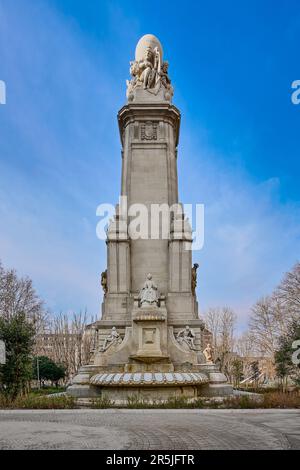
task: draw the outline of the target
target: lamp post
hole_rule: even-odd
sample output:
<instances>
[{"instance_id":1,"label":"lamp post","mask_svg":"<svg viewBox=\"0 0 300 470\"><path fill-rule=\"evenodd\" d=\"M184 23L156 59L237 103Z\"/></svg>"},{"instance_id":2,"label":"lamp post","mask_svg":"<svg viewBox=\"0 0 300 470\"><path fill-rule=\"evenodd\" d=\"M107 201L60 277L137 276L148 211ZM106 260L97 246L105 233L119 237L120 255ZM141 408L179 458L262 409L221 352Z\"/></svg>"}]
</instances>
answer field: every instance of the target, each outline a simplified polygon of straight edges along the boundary
<instances>
[{"instance_id":1,"label":"lamp post","mask_svg":"<svg viewBox=\"0 0 300 470\"><path fill-rule=\"evenodd\" d=\"M6 351L5 344L3 340L0 340L0 365L4 365L6 362Z\"/></svg>"},{"instance_id":2,"label":"lamp post","mask_svg":"<svg viewBox=\"0 0 300 470\"><path fill-rule=\"evenodd\" d=\"M40 378L39 363L39 358L37 355L37 375L38 385L38 389L40 389Z\"/></svg>"}]
</instances>

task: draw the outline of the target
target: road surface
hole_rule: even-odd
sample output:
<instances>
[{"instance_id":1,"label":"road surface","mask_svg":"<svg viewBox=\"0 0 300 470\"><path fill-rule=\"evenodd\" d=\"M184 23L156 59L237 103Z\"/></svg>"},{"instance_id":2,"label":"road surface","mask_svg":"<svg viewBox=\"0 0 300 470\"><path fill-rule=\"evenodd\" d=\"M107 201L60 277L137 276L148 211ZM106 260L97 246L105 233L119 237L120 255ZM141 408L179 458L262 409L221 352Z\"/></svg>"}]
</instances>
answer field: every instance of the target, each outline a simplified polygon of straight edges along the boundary
<instances>
[{"instance_id":1,"label":"road surface","mask_svg":"<svg viewBox=\"0 0 300 470\"><path fill-rule=\"evenodd\" d=\"M300 449L300 410L150 410L101 410L82 409L78 410L0 410L0 449L76 449L139 450L146 449L150 450L243 449Z\"/></svg>"}]
</instances>

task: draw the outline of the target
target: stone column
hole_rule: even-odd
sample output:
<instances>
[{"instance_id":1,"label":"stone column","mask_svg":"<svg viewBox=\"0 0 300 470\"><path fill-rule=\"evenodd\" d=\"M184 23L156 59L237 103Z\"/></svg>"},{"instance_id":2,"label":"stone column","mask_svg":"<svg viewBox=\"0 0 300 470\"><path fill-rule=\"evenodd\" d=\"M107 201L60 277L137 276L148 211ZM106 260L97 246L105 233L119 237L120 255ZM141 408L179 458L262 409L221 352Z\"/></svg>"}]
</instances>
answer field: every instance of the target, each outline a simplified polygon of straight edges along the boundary
<instances>
[{"instance_id":1,"label":"stone column","mask_svg":"<svg viewBox=\"0 0 300 470\"><path fill-rule=\"evenodd\" d=\"M123 107L118 114L119 125L122 144L122 196L128 196L128 208L135 204L143 204L147 209L149 214L153 205L157 205L157 210L163 210L162 204L170 206L178 202L177 169L177 150L180 119L180 113L174 106L164 100L158 101L159 97L151 95L146 99L142 89L140 94L136 101ZM169 282L169 252L168 247L169 229L166 238L161 237L161 223L159 226L158 239L151 238L151 223L150 219L147 234L148 239L130 239L131 259L131 289L134 294L139 291L147 273L151 272L158 284L162 293L167 294Z\"/></svg>"}]
</instances>

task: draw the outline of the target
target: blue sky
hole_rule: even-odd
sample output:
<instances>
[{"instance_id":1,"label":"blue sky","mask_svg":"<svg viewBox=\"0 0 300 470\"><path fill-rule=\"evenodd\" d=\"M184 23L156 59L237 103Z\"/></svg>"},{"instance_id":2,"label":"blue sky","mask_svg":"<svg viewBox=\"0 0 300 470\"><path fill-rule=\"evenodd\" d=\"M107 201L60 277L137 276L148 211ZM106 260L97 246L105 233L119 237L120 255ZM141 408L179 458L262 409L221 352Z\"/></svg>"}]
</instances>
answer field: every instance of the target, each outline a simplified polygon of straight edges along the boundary
<instances>
[{"instance_id":1,"label":"blue sky","mask_svg":"<svg viewBox=\"0 0 300 470\"><path fill-rule=\"evenodd\" d=\"M0 0L0 77L7 85L7 105L0 105L0 258L7 267L15 267L19 273L31 276L39 293L53 311L87 309L93 315L99 314L102 295L99 286L99 277L106 264L106 244L96 238L96 206L102 202L117 203L120 187L121 158L116 113L125 102L125 81L129 76L129 61L134 58L135 44L144 33L156 34L163 44L165 57L170 63L170 75L175 88L174 104L183 112L178 163L181 202L206 204L204 250L194 253L194 260L200 263L198 294L201 313L210 306L232 306L238 314L240 330L245 327L250 307L260 296L270 293L288 269L299 259L300 237L299 135L300 107L291 103L291 83L300 77L299 57L300 13L298 1L196 1L192 2L69 0Z\"/></svg>"}]
</instances>

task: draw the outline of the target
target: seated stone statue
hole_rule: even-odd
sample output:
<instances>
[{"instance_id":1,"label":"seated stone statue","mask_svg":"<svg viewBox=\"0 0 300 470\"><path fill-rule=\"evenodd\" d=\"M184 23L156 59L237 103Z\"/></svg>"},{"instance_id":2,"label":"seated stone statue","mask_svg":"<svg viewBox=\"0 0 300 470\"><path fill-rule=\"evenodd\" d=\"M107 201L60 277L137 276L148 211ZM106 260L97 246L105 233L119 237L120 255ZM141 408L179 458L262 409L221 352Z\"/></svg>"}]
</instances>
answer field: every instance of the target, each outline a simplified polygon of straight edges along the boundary
<instances>
[{"instance_id":1,"label":"seated stone statue","mask_svg":"<svg viewBox=\"0 0 300 470\"><path fill-rule=\"evenodd\" d=\"M167 61L163 62L162 55L159 47L154 47L146 46L143 55L142 59L131 61L130 64L130 68L131 80L127 80L127 98L133 97L133 90L137 88L142 88L153 94L157 94L162 86L165 88L165 99L170 100L173 94L173 89L170 78L168 74L168 69L169 65Z\"/></svg>"},{"instance_id":2,"label":"seated stone statue","mask_svg":"<svg viewBox=\"0 0 300 470\"><path fill-rule=\"evenodd\" d=\"M191 328L187 325L185 328L178 332L177 336L177 340L179 343L180 344L186 344L189 348L190 349L194 350L196 349L194 343L195 334Z\"/></svg>"},{"instance_id":3,"label":"seated stone statue","mask_svg":"<svg viewBox=\"0 0 300 470\"><path fill-rule=\"evenodd\" d=\"M119 344L122 340L120 335L117 331L116 327L112 327L111 333L105 339L103 346L101 350L103 352L107 350L108 348L114 344Z\"/></svg>"},{"instance_id":4,"label":"seated stone statue","mask_svg":"<svg viewBox=\"0 0 300 470\"><path fill-rule=\"evenodd\" d=\"M206 347L203 351L203 353L206 359L206 362L211 363L213 363L213 359L212 354L213 351L209 342Z\"/></svg>"},{"instance_id":5,"label":"seated stone statue","mask_svg":"<svg viewBox=\"0 0 300 470\"><path fill-rule=\"evenodd\" d=\"M158 305L159 299L159 295L157 286L152 280L152 275L149 273L143 287L140 292L139 294L139 298L141 307L145 306Z\"/></svg>"}]
</instances>

